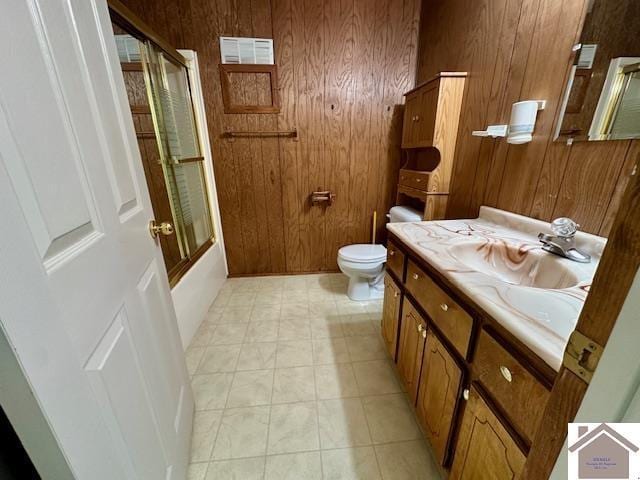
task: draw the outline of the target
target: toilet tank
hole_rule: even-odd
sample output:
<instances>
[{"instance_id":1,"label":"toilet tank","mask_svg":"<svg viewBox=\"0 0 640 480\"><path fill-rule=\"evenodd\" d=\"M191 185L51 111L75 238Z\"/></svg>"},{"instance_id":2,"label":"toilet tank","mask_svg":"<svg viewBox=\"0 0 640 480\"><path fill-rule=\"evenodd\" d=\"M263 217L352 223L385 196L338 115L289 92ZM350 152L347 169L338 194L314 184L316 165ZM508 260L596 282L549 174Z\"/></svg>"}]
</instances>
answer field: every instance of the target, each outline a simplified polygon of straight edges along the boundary
<instances>
[{"instance_id":1,"label":"toilet tank","mask_svg":"<svg viewBox=\"0 0 640 480\"><path fill-rule=\"evenodd\" d=\"M390 223L405 222L417 222L422 221L422 213L415 209L407 206L395 206L390 209L388 216Z\"/></svg>"}]
</instances>

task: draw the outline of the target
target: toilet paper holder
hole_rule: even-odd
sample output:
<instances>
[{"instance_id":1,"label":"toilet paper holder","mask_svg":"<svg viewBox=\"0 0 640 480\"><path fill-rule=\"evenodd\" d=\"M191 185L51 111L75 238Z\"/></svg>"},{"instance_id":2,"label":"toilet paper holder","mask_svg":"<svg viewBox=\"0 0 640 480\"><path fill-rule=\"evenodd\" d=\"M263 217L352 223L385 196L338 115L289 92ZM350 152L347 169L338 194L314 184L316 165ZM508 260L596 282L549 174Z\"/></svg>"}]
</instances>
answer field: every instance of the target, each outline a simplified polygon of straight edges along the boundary
<instances>
[{"instance_id":1,"label":"toilet paper holder","mask_svg":"<svg viewBox=\"0 0 640 480\"><path fill-rule=\"evenodd\" d=\"M313 205L317 205L321 203L326 203L331 206L337 195L329 191L315 191L310 194L310 200Z\"/></svg>"}]
</instances>

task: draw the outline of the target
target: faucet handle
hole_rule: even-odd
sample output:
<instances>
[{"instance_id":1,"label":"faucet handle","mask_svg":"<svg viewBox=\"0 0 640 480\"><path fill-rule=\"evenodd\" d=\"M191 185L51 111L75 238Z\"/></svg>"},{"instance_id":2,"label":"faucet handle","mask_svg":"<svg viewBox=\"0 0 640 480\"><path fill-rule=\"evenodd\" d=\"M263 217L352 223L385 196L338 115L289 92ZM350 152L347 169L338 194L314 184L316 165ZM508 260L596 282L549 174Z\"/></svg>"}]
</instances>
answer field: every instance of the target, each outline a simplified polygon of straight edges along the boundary
<instances>
[{"instance_id":1,"label":"faucet handle","mask_svg":"<svg viewBox=\"0 0 640 480\"><path fill-rule=\"evenodd\" d=\"M576 222L569 218L565 217L561 217L554 220L551 224L551 229L555 235L566 238L573 237L578 230L579 226Z\"/></svg>"}]
</instances>

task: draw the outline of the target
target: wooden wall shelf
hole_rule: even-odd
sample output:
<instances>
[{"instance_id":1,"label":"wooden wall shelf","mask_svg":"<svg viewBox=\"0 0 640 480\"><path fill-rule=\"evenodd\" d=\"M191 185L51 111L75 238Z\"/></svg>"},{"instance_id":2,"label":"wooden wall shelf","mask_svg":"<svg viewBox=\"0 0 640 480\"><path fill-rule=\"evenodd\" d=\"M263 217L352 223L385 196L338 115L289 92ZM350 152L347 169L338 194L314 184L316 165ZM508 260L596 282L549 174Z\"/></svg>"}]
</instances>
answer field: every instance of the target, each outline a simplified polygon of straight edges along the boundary
<instances>
[{"instance_id":1,"label":"wooden wall shelf","mask_svg":"<svg viewBox=\"0 0 640 480\"><path fill-rule=\"evenodd\" d=\"M453 165L462 102L467 73L463 72L443 72L406 93L402 143L404 163L399 175L397 204L414 206L414 202L406 202L406 196L424 202L423 220L441 219L445 216Z\"/></svg>"}]
</instances>

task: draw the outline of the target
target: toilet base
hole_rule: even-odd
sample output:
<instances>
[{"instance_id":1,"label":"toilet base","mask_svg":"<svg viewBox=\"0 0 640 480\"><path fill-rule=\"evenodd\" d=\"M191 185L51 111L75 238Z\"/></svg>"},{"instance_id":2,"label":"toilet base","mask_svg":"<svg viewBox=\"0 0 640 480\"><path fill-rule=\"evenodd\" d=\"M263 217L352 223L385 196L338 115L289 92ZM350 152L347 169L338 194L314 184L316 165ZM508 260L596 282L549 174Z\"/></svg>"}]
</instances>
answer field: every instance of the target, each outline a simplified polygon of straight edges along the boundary
<instances>
[{"instance_id":1,"label":"toilet base","mask_svg":"<svg viewBox=\"0 0 640 480\"><path fill-rule=\"evenodd\" d=\"M350 299L354 301L365 301L379 299L383 298L384 294L383 281L383 276L379 276L379 278L371 279L364 277L353 276L350 277L347 290L347 294Z\"/></svg>"}]
</instances>

